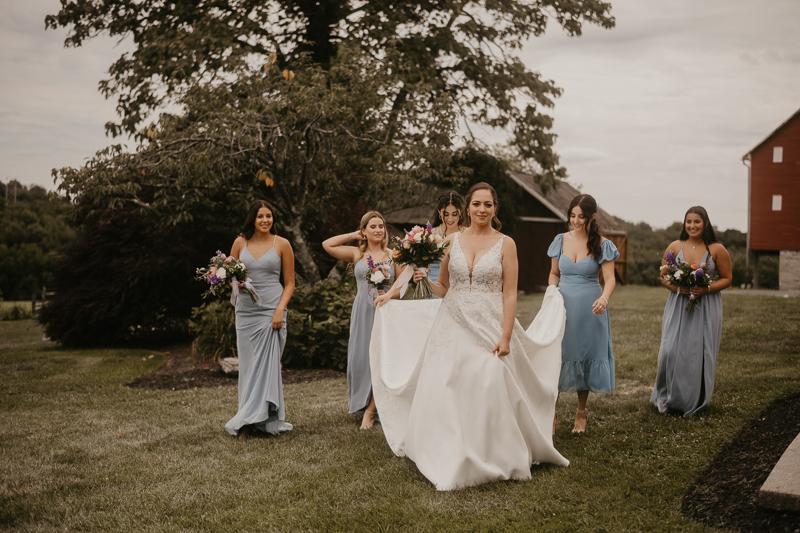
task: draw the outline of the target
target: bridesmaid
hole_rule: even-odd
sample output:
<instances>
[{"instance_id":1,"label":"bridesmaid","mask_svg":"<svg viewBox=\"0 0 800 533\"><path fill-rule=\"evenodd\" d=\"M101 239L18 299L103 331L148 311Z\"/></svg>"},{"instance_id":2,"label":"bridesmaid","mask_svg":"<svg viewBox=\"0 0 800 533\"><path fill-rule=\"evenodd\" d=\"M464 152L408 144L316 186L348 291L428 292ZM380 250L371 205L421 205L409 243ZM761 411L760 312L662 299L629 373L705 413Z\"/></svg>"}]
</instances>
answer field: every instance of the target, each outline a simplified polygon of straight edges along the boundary
<instances>
[{"instance_id":1,"label":"bridesmaid","mask_svg":"<svg viewBox=\"0 0 800 533\"><path fill-rule=\"evenodd\" d=\"M708 287L688 289L672 286L662 279L662 284L671 291L666 304L662 324L662 336L658 360L658 368L655 385L650 401L664 414L669 410L679 411L687 418L707 406L712 396L716 363L721 339L723 306L720 292L731 285L732 279L731 259L726 249L717 239L704 207L694 206L685 213L684 224L679 239L670 244L664 255L664 264L668 261L667 254L671 253L678 261L699 265L706 263L710 272L719 274L719 279ZM692 312L684 311L691 293L700 299Z\"/></svg>"},{"instance_id":2,"label":"bridesmaid","mask_svg":"<svg viewBox=\"0 0 800 533\"><path fill-rule=\"evenodd\" d=\"M378 211L370 211L362 217L358 231L329 238L322 243L325 251L335 258L355 264L354 273L357 283L357 293L351 313L350 336L348 347L348 364L347 369L349 404L349 412L354 415L363 413L361 429L369 429L374 425L376 412L375 401L372 394L371 375L369 363L369 348L374 317L373 299L368 293L368 286L365 276L368 256L375 263L391 261L391 252L388 247L388 234L384 217ZM397 274L393 265L389 287ZM354 240L359 242L357 246L344 246ZM385 291L377 291L381 296Z\"/></svg>"},{"instance_id":3,"label":"bridesmaid","mask_svg":"<svg viewBox=\"0 0 800 533\"><path fill-rule=\"evenodd\" d=\"M614 388L614 365L609 317L607 307L615 286L614 262L620 255L614 243L602 237L596 218L597 204L591 195L581 194L572 199L568 211L570 231L556 236L548 251L551 261L550 285L557 285L563 297L567 315L565 331L562 343L562 364L559 381L559 392L577 392L578 404L573 433L581 433L585 431L587 423L586 403L590 392L611 392ZM601 270L605 287L599 285L598 274ZM554 434L558 420L554 416L553 429Z\"/></svg>"},{"instance_id":4,"label":"bridesmaid","mask_svg":"<svg viewBox=\"0 0 800 533\"><path fill-rule=\"evenodd\" d=\"M285 414L280 363L286 340L286 307L295 289L293 251L289 242L276 233L274 210L271 204L263 200L256 200L251 206L242 234L235 240L230 255L246 264L255 291L262 299L254 305L246 294L239 294L235 304L239 377L238 412L225 426L228 432L242 440L247 439L254 428L273 435L293 429L291 424L285 422ZM282 274L285 286L279 283Z\"/></svg>"},{"instance_id":5,"label":"bridesmaid","mask_svg":"<svg viewBox=\"0 0 800 533\"><path fill-rule=\"evenodd\" d=\"M461 229L462 214L464 213L464 202L462 198L458 193L452 191L439 197L435 211L433 215L434 221L434 235L438 235L444 238L460 231ZM430 266L428 274L428 277L431 282L437 282L441 265L437 263Z\"/></svg>"}]
</instances>

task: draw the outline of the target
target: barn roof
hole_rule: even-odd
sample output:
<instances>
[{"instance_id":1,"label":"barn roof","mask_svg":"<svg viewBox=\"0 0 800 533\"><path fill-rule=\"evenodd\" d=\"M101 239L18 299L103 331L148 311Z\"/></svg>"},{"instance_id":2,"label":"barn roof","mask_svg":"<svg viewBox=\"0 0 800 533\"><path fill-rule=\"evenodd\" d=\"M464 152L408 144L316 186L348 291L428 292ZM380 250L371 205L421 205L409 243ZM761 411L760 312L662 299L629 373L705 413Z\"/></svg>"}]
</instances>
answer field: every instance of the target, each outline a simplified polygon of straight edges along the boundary
<instances>
[{"instance_id":1,"label":"barn roof","mask_svg":"<svg viewBox=\"0 0 800 533\"><path fill-rule=\"evenodd\" d=\"M800 114L800 108L798 110L773 131L753 148L743 156L742 160L744 161L749 160L749 156L764 144L771 138L780 130L789 123Z\"/></svg>"},{"instance_id":2,"label":"barn roof","mask_svg":"<svg viewBox=\"0 0 800 533\"><path fill-rule=\"evenodd\" d=\"M553 213L555 217L565 222L567 221L567 210L572 199L581 192L563 181L545 195L539 185L535 183L534 177L528 174L509 171L509 175L516 183ZM384 214L385 218L388 223L400 225L423 224L427 221L432 221L432 216L437 200L432 200L421 205L389 212ZM626 230L609 214L598 207L597 219L604 234L619 235L627 234Z\"/></svg>"},{"instance_id":3,"label":"barn roof","mask_svg":"<svg viewBox=\"0 0 800 533\"><path fill-rule=\"evenodd\" d=\"M534 177L528 174L510 171L509 175L514 181L556 215L562 221L567 221L567 210L572 199L581 192L562 180L546 196L539 185L535 182ZM626 230L609 214L598 206L597 218L600 226L605 234L617 234L622 235L627 234Z\"/></svg>"}]
</instances>

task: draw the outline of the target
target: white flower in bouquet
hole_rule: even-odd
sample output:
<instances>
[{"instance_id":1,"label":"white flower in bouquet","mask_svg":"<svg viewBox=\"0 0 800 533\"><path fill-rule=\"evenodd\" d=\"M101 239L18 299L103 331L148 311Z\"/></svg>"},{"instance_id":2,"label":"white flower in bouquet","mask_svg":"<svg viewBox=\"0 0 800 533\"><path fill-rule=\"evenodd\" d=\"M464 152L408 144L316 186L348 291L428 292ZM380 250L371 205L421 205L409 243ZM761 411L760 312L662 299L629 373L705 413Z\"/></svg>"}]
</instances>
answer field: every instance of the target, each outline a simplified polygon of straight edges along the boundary
<instances>
[{"instance_id":1,"label":"white flower in bouquet","mask_svg":"<svg viewBox=\"0 0 800 533\"><path fill-rule=\"evenodd\" d=\"M218 277L218 278L223 280L226 279L227 273L226 268L222 267L217 270L216 276Z\"/></svg>"},{"instance_id":2,"label":"white flower in bouquet","mask_svg":"<svg viewBox=\"0 0 800 533\"><path fill-rule=\"evenodd\" d=\"M680 279L680 278L683 273L682 271L678 270L673 274L673 275L675 279Z\"/></svg>"},{"instance_id":3,"label":"white flower in bouquet","mask_svg":"<svg viewBox=\"0 0 800 533\"><path fill-rule=\"evenodd\" d=\"M375 271L371 276L371 281L376 284L379 284L386 280L386 278L382 272L380 271Z\"/></svg>"}]
</instances>

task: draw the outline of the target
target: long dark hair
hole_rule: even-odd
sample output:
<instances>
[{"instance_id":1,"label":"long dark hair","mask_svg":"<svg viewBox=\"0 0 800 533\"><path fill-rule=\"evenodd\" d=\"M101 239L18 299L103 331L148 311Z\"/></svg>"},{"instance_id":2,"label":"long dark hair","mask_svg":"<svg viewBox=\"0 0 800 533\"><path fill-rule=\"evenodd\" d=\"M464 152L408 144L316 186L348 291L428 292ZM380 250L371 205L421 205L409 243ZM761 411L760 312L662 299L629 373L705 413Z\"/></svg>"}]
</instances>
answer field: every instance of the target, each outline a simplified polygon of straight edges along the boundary
<instances>
[{"instance_id":1,"label":"long dark hair","mask_svg":"<svg viewBox=\"0 0 800 533\"><path fill-rule=\"evenodd\" d=\"M458 225L461 226L465 217L464 202L463 198L456 191L451 191L444 194L439 197L433 216L433 227L437 227L444 223L440 215L440 211L444 209L449 205L453 205L459 212L459 218Z\"/></svg>"},{"instance_id":2,"label":"long dark hair","mask_svg":"<svg viewBox=\"0 0 800 533\"><path fill-rule=\"evenodd\" d=\"M574 197L570 203L567 213L567 220L566 224L568 231L570 227L569 220L573 210L576 206L580 207L585 219L585 228L588 237L587 244L588 254L596 259L601 257L601 246L602 238L600 234L601 230L595 216L597 212L597 204L595 200L591 195L585 194L581 194Z\"/></svg>"},{"instance_id":3,"label":"long dark hair","mask_svg":"<svg viewBox=\"0 0 800 533\"><path fill-rule=\"evenodd\" d=\"M491 193L495 207L495 211L493 215L492 220L496 225L495 229L500 231L502 225L500 221L497 217L497 215L499 208L498 196L494 188L486 182L479 182L472 186L467 193L465 200L465 226L469 227L471 225L471 221L467 213L473 194L479 190L487 190Z\"/></svg>"},{"instance_id":4,"label":"long dark hair","mask_svg":"<svg viewBox=\"0 0 800 533\"><path fill-rule=\"evenodd\" d=\"M711 244L720 242L716 237L715 231L711 224L706 210L701 206L693 206L688 209L684 216L682 229L679 240L684 241L688 240L689 236L686 230L686 219L689 214L696 214L700 215L703 222L703 231L702 235L704 243L707 247Z\"/></svg>"},{"instance_id":5,"label":"long dark hair","mask_svg":"<svg viewBox=\"0 0 800 533\"><path fill-rule=\"evenodd\" d=\"M265 200L255 200L251 205L243 230L241 235L247 240L250 240L253 236L255 232L255 223L258 213L261 208L265 208L269 209L273 217L273 223L269 231L270 234L277 235L276 225L277 221L275 210L271 204Z\"/></svg>"}]
</instances>

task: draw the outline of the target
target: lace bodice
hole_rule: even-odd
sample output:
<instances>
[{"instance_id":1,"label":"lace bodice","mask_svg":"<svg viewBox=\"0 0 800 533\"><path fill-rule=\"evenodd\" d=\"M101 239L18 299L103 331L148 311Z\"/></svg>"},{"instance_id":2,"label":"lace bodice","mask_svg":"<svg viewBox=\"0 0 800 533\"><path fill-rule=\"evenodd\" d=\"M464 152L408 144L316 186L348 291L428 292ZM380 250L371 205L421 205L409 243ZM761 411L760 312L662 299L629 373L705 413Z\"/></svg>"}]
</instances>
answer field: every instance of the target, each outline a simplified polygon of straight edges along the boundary
<instances>
[{"instance_id":1,"label":"lace bodice","mask_svg":"<svg viewBox=\"0 0 800 533\"><path fill-rule=\"evenodd\" d=\"M449 265L450 290L459 292L502 293L503 283L502 257L501 253L504 236L474 264L471 279L466 258L460 246L458 233L453 238L453 247L450 258Z\"/></svg>"}]
</instances>

